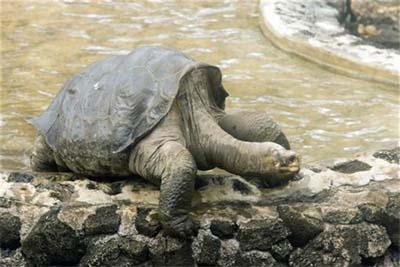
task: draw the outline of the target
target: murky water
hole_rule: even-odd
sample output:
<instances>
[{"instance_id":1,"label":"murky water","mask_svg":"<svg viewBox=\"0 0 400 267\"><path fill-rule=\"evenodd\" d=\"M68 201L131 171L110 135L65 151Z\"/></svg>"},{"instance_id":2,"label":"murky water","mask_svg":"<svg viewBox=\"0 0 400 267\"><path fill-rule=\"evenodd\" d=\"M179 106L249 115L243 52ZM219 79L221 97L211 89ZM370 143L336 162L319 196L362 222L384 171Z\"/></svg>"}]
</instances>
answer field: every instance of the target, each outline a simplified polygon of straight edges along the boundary
<instances>
[{"instance_id":1,"label":"murky water","mask_svg":"<svg viewBox=\"0 0 400 267\"><path fill-rule=\"evenodd\" d=\"M125 54L138 45L149 44L161 44L175 47L199 60L220 66L224 74L224 83L231 96L228 100L227 110L256 110L268 113L282 125L291 142L294 149L302 154L303 161L308 162L327 158L352 155L359 151L378 148L398 142L399 97L397 88L349 78L326 71L315 65L284 53L271 45L260 32L258 25L258 1L164 1L127 1L105 0L101 1L75 0L34 1L30 0L2 0L1 5L2 34L1 53L2 57L1 104L0 164L2 168L29 169L29 154L35 130L23 120L27 117L38 114L45 109L66 79L94 61L112 54Z\"/></svg>"}]
</instances>

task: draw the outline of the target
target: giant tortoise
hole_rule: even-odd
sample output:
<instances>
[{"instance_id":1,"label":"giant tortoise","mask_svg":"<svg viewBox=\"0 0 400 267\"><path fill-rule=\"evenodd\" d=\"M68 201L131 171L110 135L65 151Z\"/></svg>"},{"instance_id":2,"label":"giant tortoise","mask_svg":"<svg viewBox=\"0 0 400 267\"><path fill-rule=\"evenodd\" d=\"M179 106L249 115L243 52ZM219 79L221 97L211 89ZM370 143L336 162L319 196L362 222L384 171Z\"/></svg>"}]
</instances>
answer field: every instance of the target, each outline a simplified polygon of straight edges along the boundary
<instances>
[{"instance_id":1,"label":"giant tortoise","mask_svg":"<svg viewBox=\"0 0 400 267\"><path fill-rule=\"evenodd\" d=\"M299 171L299 161L295 153L289 149L289 143L279 127L266 114L250 112L227 115L224 110L227 93L221 84L221 72L217 67L196 61L182 53L173 49L161 46L142 46L127 55L112 56L94 63L67 81L47 109L39 116L30 121L37 129L38 133L31 156L31 168L36 171L70 171L89 176L105 176L109 177L137 175L160 187L159 217L166 232L173 236L186 237L193 235L196 230L196 226L189 214L197 169L207 170L217 167L232 173L244 176L273 177L290 177Z\"/></svg>"}]
</instances>

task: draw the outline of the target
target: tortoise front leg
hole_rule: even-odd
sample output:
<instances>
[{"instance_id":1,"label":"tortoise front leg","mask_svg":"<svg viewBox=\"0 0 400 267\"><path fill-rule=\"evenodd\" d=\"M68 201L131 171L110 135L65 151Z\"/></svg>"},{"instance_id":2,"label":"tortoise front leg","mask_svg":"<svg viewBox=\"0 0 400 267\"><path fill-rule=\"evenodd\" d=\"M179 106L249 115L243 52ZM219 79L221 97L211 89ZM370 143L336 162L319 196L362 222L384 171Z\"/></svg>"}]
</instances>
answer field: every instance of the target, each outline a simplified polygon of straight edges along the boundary
<instances>
[{"instance_id":1,"label":"tortoise front leg","mask_svg":"<svg viewBox=\"0 0 400 267\"><path fill-rule=\"evenodd\" d=\"M287 150L280 145L272 142L254 142L242 141L234 137L219 126L217 120L222 111L214 104L213 98L209 96L213 90L211 84L205 71L200 69L192 71L190 76L183 80L178 98L178 105L182 111L182 116L185 126L183 127L189 150L191 151L199 167L206 169L205 167L218 167L232 173L244 176L251 176L264 177L272 175L285 177L292 176L299 171L299 160L297 156L293 151Z\"/></svg>"},{"instance_id":2,"label":"tortoise front leg","mask_svg":"<svg viewBox=\"0 0 400 267\"><path fill-rule=\"evenodd\" d=\"M135 147L131 153L129 165L130 170L156 185L160 185L160 195L159 216L165 232L172 236L180 238L186 238L195 235L198 227L191 218L189 214L194 188L194 184L197 168L192 156L188 150L181 144L175 141L168 141L161 145L157 139L153 141L151 136L143 140Z\"/></svg>"},{"instance_id":3,"label":"tortoise front leg","mask_svg":"<svg viewBox=\"0 0 400 267\"><path fill-rule=\"evenodd\" d=\"M270 117L267 114L258 112L236 112L238 113L225 114L218 122L222 129L223 129L231 135L239 140L243 141L256 142L273 142L278 144L289 150L290 146L288 141L285 135L282 131L279 125Z\"/></svg>"}]
</instances>

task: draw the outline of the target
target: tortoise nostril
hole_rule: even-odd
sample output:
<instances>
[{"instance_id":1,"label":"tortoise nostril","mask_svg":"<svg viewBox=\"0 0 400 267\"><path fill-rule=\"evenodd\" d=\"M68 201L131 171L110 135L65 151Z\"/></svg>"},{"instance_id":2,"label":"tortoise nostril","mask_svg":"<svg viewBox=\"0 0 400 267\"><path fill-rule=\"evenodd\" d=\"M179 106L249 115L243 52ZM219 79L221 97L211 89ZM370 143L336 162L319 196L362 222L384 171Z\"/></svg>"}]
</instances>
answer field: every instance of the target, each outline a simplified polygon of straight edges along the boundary
<instances>
[{"instance_id":1,"label":"tortoise nostril","mask_svg":"<svg viewBox=\"0 0 400 267\"><path fill-rule=\"evenodd\" d=\"M296 158L297 160L296 154L293 154L289 155L287 159L289 164L294 162L295 160L296 162Z\"/></svg>"}]
</instances>

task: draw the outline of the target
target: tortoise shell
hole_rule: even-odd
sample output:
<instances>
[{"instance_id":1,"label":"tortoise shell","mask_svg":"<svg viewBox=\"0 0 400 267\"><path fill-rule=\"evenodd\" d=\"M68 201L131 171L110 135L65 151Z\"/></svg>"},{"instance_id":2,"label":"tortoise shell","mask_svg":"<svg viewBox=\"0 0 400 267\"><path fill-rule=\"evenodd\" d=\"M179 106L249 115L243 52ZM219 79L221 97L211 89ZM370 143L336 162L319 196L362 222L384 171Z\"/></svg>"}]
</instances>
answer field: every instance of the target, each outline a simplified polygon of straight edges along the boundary
<instances>
[{"instance_id":1,"label":"tortoise shell","mask_svg":"<svg viewBox=\"0 0 400 267\"><path fill-rule=\"evenodd\" d=\"M121 152L133 145L153 129L169 111L178 92L181 79L195 68L207 68L217 95L222 95L222 100L217 101L223 109L223 101L227 95L221 84L221 72L217 67L197 62L181 52L162 46L142 46L127 55L114 56L95 62L79 73L75 75L66 82L47 109L38 117L29 120L45 138L49 146L56 152L62 151L79 155L86 154L88 158L96 157L104 162L111 159L111 154Z\"/></svg>"}]
</instances>

